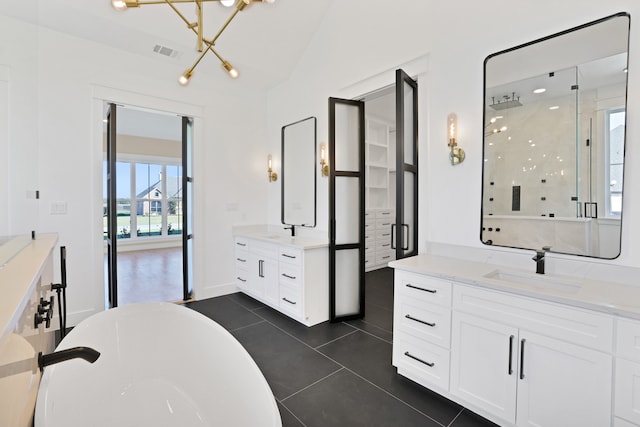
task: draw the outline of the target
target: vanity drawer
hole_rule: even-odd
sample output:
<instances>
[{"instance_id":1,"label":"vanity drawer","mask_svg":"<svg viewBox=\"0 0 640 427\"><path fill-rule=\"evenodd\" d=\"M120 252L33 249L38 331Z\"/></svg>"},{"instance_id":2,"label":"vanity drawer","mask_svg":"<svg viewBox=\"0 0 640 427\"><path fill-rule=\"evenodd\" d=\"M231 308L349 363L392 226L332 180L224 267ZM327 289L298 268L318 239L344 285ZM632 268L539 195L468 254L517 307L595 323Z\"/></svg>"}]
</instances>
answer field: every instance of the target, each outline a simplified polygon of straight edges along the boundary
<instances>
[{"instance_id":1,"label":"vanity drawer","mask_svg":"<svg viewBox=\"0 0 640 427\"><path fill-rule=\"evenodd\" d=\"M617 356L626 358L640 362L640 322L629 319L618 318L617 331L616 350Z\"/></svg>"},{"instance_id":2,"label":"vanity drawer","mask_svg":"<svg viewBox=\"0 0 640 427\"><path fill-rule=\"evenodd\" d=\"M393 345L393 365L398 368L398 373L411 379L427 387L432 385L448 391L449 386L449 380L450 352L446 349L403 333L399 332L394 334Z\"/></svg>"},{"instance_id":3,"label":"vanity drawer","mask_svg":"<svg viewBox=\"0 0 640 427\"><path fill-rule=\"evenodd\" d=\"M249 256L249 252L246 250L236 247L235 254L235 259L236 267L239 268L248 268Z\"/></svg>"},{"instance_id":4,"label":"vanity drawer","mask_svg":"<svg viewBox=\"0 0 640 427\"><path fill-rule=\"evenodd\" d=\"M281 246L279 250L279 258L280 262L284 262L292 264L301 265L302 263L303 252L299 249L286 246Z\"/></svg>"},{"instance_id":5,"label":"vanity drawer","mask_svg":"<svg viewBox=\"0 0 640 427\"><path fill-rule=\"evenodd\" d=\"M426 302L450 308L451 304L452 287L451 282L429 276L419 274L396 270L395 281L395 290L397 299L405 297L413 300Z\"/></svg>"},{"instance_id":6,"label":"vanity drawer","mask_svg":"<svg viewBox=\"0 0 640 427\"><path fill-rule=\"evenodd\" d=\"M391 228L389 227L383 230L377 230L376 233L376 239L379 241L387 242L391 243Z\"/></svg>"},{"instance_id":7,"label":"vanity drawer","mask_svg":"<svg viewBox=\"0 0 640 427\"><path fill-rule=\"evenodd\" d=\"M244 269L236 268L236 283L239 288L244 291L248 291L249 289L249 275L248 270Z\"/></svg>"},{"instance_id":8,"label":"vanity drawer","mask_svg":"<svg viewBox=\"0 0 640 427\"><path fill-rule=\"evenodd\" d=\"M386 230L389 232L391 231L391 227L393 223L394 223L393 218L382 218L376 220L376 229L379 230Z\"/></svg>"},{"instance_id":9,"label":"vanity drawer","mask_svg":"<svg viewBox=\"0 0 640 427\"><path fill-rule=\"evenodd\" d=\"M283 284L280 284L280 297L279 306L281 310L291 315L296 317L300 317L302 313L302 305L301 294L299 290Z\"/></svg>"},{"instance_id":10,"label":"vanity drawer","mask_svg":"<svg viewBox=\"0 0 640 427\"><path fill-rule=\"evenodd\" d=\"M301 267L291 264L281 263L279 266L279 280L281 284L285 283L292 287L294 287L297 289L301 289L302 279L301 275L302 271Z\"/></svg>"},{"instance_id":11,"label":"vanity drawer","mask_svg":"<svg viewBox=\"0 0 640 427\"><path fill-rule=\"evenodd\" d=\"M375 260L376 264L386 264L390 262L395 260L395 252L392 250L387 250L385 251L376 253L376 258Z\"/></svg>"},{"instance_id":12,"label":"vanity drawer","mask_svg":"<svg viewBox=\"0 0 640 427\"><path fill-rule=\"evenodd\" d=\"M395 213L393 209L378 209L375 214L376 218L380 218L391 219L393 222L394 216L395 218Z\"/></svg>"},{"instance_id":13,"label":"vanity drawer","mask_svg":"<svg viewBox=\"0 0 640 427\"><path fill-rule=\"evenodd\" d=\"M365 221L365 234L372 232L376 227L376 222L375 218L366 218Z\"/></svg>"},{"instance_id":14,"label":"vanity drawer","mask_svg":"<svg viewBox=\"0 0 640 427\"><path fill-rule=\"evenodd\" d=\"M394 305L395 318L394 323L396 330L433 343L446 348L450 348L451 322L451 310L444 307L432 304L422 303L416 304L415 301L405 298L400 298Z\"/></svg>"},{"instance_id":15,"label":"vanity drawer","mask_svg":"<svg viewBox=\"0 0 640 427\"><path fill-rule=\"evenodd\" d=\"M376 240L376 244L375 246L377 251L386 250L392 250L390 239L388 240Z\"/></svg>"},{"instance_id":16,"label":"vanity drawer","mask_svg":"<svg viewBox=\"0 0 640 427\"><path fill-rule=\"evenodd\" d=\"M235 248L248 251L250 249L249 244L249 239L247 239L243 237L236 237L235 240Z\"/></svg>"}]
</instances>

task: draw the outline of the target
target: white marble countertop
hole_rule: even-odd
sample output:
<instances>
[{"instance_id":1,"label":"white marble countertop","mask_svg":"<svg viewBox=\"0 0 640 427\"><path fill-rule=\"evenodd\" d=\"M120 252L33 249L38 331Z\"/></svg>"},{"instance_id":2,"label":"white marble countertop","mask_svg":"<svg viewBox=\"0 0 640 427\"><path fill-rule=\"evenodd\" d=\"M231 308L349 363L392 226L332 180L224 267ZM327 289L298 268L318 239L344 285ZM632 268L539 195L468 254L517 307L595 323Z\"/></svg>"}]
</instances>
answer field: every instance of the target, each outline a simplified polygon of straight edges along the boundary
<instances>
[{"instance_id":1,"label":"white marble countertop","mask_svg":"<svg viewBox=\"0 0 640 427\"><path fill-rule=\"evenodd\" d=\"M233 228L233 233L234 237L244 237L264 241L269 243L273 243L305 249L311 249L328 247L329 242L328 237L324 234L316 231L306 230L301 227L297 228L295 232L299 234L291 238L290 231L284 230L284 226L256 225L250 226L237 226Z\"/></svg>"},{"instance_id":2,"label":"white marble countertop","mask_svg":"<svg viewBox=\"0 0 640 427\"><path fill-rule=\"evenodd\" d=\"M30 298L38 282L44 268L46 259L50 255L58 240L57 234L38 234L35 240L32 240L5 265L0 271L0 289L2 293L0 300L0 344L16 325L23 310Z\"/></svg>"},{"instance_id":3,"label":"white marble countertop","mask_svg":"<svg viewBox=\"0 0 640 427\"><path fill-rule=\"evenodd\" d=\"M391 268L423 274L467 284L569 305L610 314L619 315L640 320L640 286L604 282L568 276L536 274L534 270L530 271L484 263L431 255L420 255L388 263Z\"/></svg>"}]
</instances>

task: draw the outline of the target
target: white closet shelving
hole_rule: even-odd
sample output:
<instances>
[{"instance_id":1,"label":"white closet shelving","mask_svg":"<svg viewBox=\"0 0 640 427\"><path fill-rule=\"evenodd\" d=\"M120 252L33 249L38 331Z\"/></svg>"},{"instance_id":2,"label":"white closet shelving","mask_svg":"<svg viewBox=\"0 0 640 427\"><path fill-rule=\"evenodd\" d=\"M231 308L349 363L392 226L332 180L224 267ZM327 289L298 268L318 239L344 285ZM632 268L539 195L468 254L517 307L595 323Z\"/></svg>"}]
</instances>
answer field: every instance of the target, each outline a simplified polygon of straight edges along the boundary
<instances>
[{"instance_id":1,"label":"white closet shelving","mask_svg":"<svg viewBox=\"0 0 640 427\"><path fill-rule=\"evenodd\" d=\"M367 115L366 120L365 156L366 168L365 186L366 190L366 242L365 269L369 271L386 266L388 262L395 260L395 253L391 247L391 227L395 220L395 129L393 124Z\"/></svg>"}]
</instances>

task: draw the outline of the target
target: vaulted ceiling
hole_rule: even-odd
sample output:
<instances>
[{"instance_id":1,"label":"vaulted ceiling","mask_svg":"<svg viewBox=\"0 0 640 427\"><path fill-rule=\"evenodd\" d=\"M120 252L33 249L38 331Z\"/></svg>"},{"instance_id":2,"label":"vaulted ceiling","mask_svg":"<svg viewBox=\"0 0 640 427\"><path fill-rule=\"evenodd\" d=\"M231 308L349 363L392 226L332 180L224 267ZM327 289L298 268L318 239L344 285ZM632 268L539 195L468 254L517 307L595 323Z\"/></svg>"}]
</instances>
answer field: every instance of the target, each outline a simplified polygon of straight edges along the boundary
<instances>
[{"instance_id":1,"label":"vaulted ceiling","mask_svg":"<svg viewBox=\"0 0 640 427\"><path fill-rule=\"evenodd\" d=\"M196 49L196 36L167 4L148 5L119 12L112 8L110 0L32 0L5 2L0 3L0 13L135 54L154 58L174 64L179 69L185 69L191 66L198 56ZM333 0L277 0L273 3L253 3L238 14L216 43L216 50L240 71L242 80L249 81L252 87L270 88L286 80L320 25L326 12L333 5ZM222 6L218 1L205 2L203 9L205 38L212 38L235 8ZM203 60L194 74L207 74L216 79L228 79L218 60L209 53ZM188 20L196 20L195 4L176 5ZM173 57L165 56L153 51L157 44L177 52Z\"/></svg>"}]
</instances>

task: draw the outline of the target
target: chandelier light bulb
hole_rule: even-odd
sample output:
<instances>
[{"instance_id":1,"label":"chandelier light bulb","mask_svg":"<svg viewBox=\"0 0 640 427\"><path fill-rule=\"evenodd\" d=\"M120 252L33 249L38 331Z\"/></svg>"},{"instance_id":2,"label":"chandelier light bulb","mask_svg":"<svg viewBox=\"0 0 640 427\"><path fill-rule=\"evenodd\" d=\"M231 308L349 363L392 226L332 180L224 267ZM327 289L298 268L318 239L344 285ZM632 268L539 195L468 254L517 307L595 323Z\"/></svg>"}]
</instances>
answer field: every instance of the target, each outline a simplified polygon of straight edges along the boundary
<instances>
[{"instance_id":1,"label":"chandelier light bulb","mask_svg":"<svg viewBox=\"0 0 640 427\"><path fill-rule=\"evenodd\" d=\"M234 6L235 0L220 0L220 2L223 6L228 7Z\"/></svg>"},{"instance_id":2,"label":"chandelier light bulb","mask_svg":"<svg viewBox=\"0 0 640 427\"><path fill-rule=\"evenodd\" d=\"M238 77L239 75L238 71L227 61L223 61L222 64L223 68L225 68L229 74L230 77L234 79Z\"/></svg>"},{"instance_id":3,"label":"chandelier light bulb","mask_svg":"<svg viewBox=\"0 0 640 427\"><path fill-rule=\"evenodd\" d=\"M127 9L127 6L125 0L112 0L111 3L113 8L119 11L123 11Z\"/></svg>"},{"instance_id":4,"label":"chandelier light bulb","mask_svg":"<svg viewBox=\"0 0 640 427\"><path fill-rule=\"evenodd\" d=\"M191 69L187 69L179 78L178 81L180 85L184 86L188 85L189 82L192 75L192 71Z\"/></svg>"}]
</instances>

